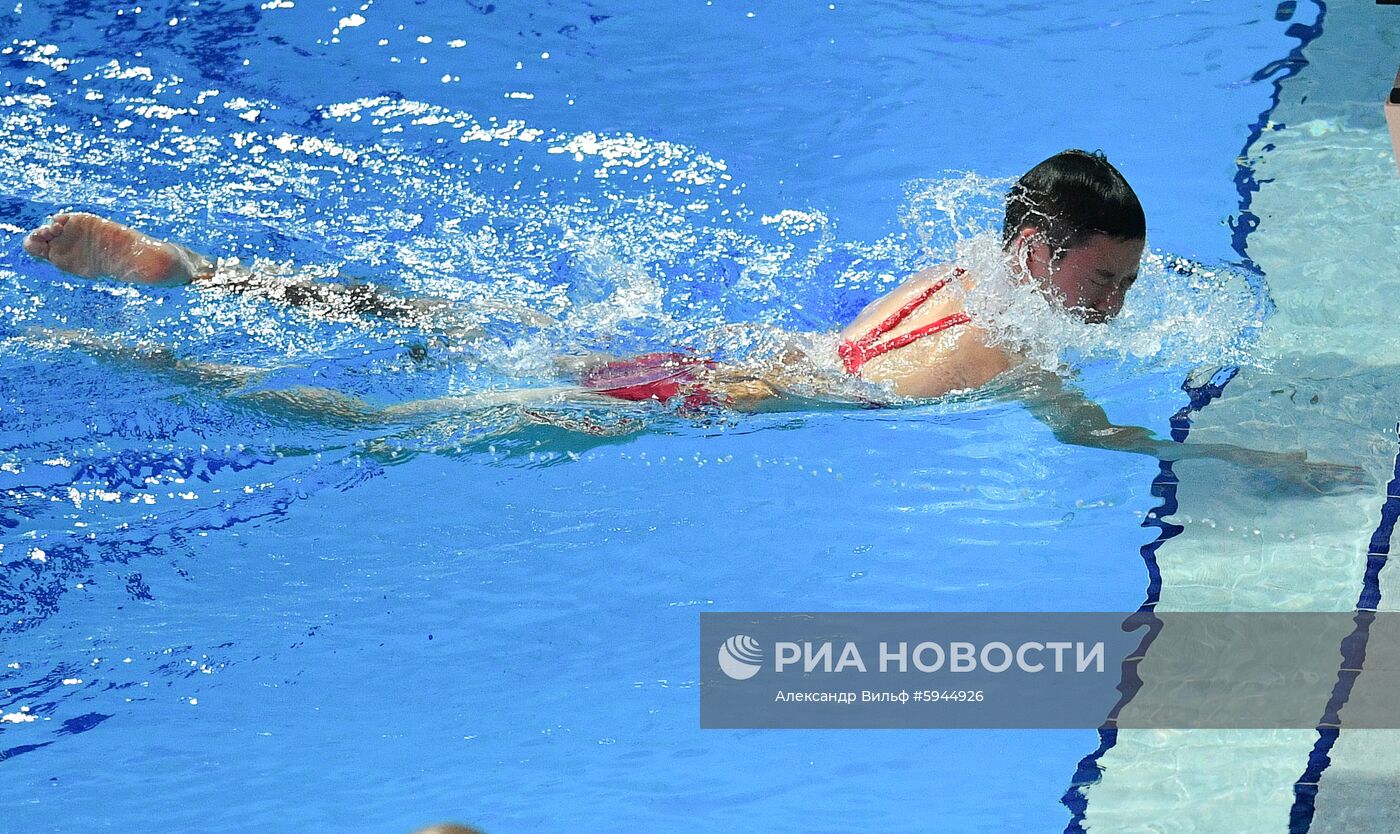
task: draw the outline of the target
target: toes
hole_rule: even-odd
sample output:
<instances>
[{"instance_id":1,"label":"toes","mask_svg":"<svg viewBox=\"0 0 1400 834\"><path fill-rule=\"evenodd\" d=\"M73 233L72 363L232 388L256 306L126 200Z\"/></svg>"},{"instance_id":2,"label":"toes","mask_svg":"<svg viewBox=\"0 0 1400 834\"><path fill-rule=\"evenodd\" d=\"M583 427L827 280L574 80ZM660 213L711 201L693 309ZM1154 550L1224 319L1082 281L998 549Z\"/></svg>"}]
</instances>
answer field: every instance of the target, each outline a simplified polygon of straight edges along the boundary
<instances>
[{"instance_id":1,"label":"toes","mask_svg":"<svg viewBox=\"0 0 1400 834\"><path fill-rule=\"evenodd\" d=\"M35 229L28 234L22 242L23 249L30 255L37 258L48 259L50 252L50 244L63 231L63 224L58 224L53 221L45 225Z\"/></svg>"},{"instance_id":2,"label":"toes","mask_svg":"<svg viewBox=\"0 0 1400 834\"><path fill-rule=\"evenodd\" d=\"M40 229L25 237L22 244L25 251L33 257L40 258L46 258L48 249L48 239L40 235Z\"/></svg>"},{"instance_id":3,"label":"toes","mask_svg":"<svg viewBox=\"0 0 1400 834\"><path fill-rule=\"evenodd\" d=\"M32 230L24 241L27 250L32 242L38 244L47 244L63 232L70 215L57 215L47 223Z\"/></svg>"}]
</instances>

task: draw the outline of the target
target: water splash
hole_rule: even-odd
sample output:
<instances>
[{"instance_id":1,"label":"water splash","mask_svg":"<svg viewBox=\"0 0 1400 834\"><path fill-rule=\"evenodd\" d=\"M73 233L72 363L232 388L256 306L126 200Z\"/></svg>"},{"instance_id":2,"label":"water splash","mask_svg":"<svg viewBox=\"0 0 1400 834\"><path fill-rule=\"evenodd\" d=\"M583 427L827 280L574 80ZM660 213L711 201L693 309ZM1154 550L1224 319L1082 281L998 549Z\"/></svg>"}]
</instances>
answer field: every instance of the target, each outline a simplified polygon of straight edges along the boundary
<instances>
[{"instance_id":1,"label":"water splash","mask_svg":"<svg viewBox=\"0 0 1400 834\"><path fill-rule=\"evenodd\" d=\"M746 187L725 162L697 149L628 134L574 133L387 96L320 105L302 119L277 103L217 90L182 91L178 78L156 76L147 67L109 62L81 76L82 85L47 84L42 91L9 96L0 121L0 188L23 201L20 212L29 223L52 208L72 206L104 211L212 253L240 257L258 278L239 287L160 292L52 279L12 249L14 273L3 299L15 314L0 349L13 354L27 350L29 328L79 326L215 363L264 368L259 386L325 384L382 403L560 383L558 356L684 348L757 366L801 350L824 385L872 394L840 373L832 335L864 306L924 265L954 260L980 277L965 304L994 340L1056 370L1105 359L1154 368L1245 363L1267 306L1232 267L1202 267L1161 252L1150 253L1121 317L1108 326L1083 324L1013 280L997 243L1006 181L958 171L908 185L900 232L875 241L843 241L837 223L811 207L751 207L741 198ZM286 284L309 281L372 284L423 306L423 316L357 316L313 305L285 306ZM56 81L85 69L42 44L18 45L36 74L46 69Z\"/></svg>"}]
</instances>

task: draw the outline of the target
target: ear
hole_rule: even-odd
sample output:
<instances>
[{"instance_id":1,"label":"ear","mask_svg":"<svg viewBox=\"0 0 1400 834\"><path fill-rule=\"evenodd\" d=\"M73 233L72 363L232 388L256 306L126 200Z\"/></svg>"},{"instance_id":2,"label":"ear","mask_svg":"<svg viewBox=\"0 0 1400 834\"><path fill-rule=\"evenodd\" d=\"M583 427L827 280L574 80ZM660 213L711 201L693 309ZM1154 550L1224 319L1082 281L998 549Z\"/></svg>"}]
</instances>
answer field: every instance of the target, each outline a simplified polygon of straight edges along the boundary
<instances>
[{"instance_id":1,"label":"ear","mask_svg":"<svg viewBox=\"0 0 1400 834\"><path fill-rule=\"evenodd\" d=\"M1012 242L1015 263L1035 278L1041 278L1048 269L1052 256L1049 245L1040 230L1031 226L1025 226L1017 233Z\"/></svg>"}]
</instances>

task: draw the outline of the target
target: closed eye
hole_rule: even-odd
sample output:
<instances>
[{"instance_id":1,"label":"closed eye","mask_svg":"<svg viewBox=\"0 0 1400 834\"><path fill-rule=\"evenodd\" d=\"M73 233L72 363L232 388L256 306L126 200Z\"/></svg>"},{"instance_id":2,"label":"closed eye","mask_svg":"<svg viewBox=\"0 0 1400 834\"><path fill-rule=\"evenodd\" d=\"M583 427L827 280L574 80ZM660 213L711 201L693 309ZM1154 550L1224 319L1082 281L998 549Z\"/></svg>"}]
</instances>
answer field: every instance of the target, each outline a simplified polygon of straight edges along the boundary
<instances>
[{"instance_id":1,"label":"closed eye","mask_svg":"<svg viewBox=\"0 0 1400 834\"><path fill-rule=\"evenodd\" d=\"M1105 289L1120 285L1126 288L1136 281L1137 277L1137 273L1121 278L1117 278L1110 272L1099 270L1097 273L1097 279L1091 278L1091 282L1097 286Z\"/></svg>"}]
</instances>

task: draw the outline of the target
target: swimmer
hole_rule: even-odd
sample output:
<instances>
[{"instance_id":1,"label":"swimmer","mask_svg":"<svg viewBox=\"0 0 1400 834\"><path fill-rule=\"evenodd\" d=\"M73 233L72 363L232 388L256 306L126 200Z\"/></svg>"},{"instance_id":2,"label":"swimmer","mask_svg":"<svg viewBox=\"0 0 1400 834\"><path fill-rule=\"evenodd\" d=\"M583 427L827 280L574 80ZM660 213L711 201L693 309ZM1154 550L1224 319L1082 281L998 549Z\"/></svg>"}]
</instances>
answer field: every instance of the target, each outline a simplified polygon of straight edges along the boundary
<instances>
[{"instance_id":1,"label":"swimmer","mask_svg":"<svg viewBox=\"0 0 1400 834\"><path fill-rule=\"evenodd\" d=\"M1117 313L1136 275L1144 244L1145 218L1139 201L1121 174L1100 155L1068 150L1037 165L1017 182L1007 200L1002 248L1021 280L1086 321L1103 322ZM934 398L957 390L976 390L1021 362L1021 357L998 345L962 305L978 276L943 266L922 271L867 307L840 335L839 364L849 376L884 385L900 398ZM229 290L275 295L277 301L333 313L365 314L407 323L446 306L446 302L401 298L364 284L340 285L303 280L256 282L248 270L219 270L214 261L180 244L158 240L115 222L90 214L64 213L27 235L24 250L74 276L105 277L146 285L209 284ZM809 389L818 375L812 368L833 363L792 349L776 366L754 369L719 364L699 356L675 352L620 359L590 357L572 362L583 392L624 400L677 400L689 406L722 405L742 409L782 407L773 402Z\"/></svg>"},{"instance_id":2,"label":"swimmer","mask_svg":"<svg viewBox=\"0 0 1400 834\"><path fill-rule=\"evenodd\" d=\"M919 272L865 308L839 335L833 357L814 357L790 348L780 362L756 369L724 364L686 352L663 352L628 358L560 359L580 385L487 394L488 404L479 396L441 398L376 408L330 391L290 401L337 404L335 416L374 422L447 414L510 400L523 404L580 400L662 401L690 408L717 406L743 410L779 409L822 396L820 367L836 365L848 376L881 385L900 398L933 398L981 388L1025 363L1025 357L994 340L963 302L980 277L958 266L942 265ZM1121 173L1101 154L1069 149L1037 164L1014 184L1006 200L1001 249L1015 279L1071 316L1099 325L1117 316L1136 277L1145 246L1146 222L1140 201ZM260 286L246 270L225 278L212 260L180 244L157 240L118 223L89 214L64 213L29 234L22 243L29 254L73 275L155 285L216 282L225 289L248 291ZM1302 454L1280 455L1220 444L1184 444L1156 437L1149 429L1111 424L1104 411L1051 373L1029 374L1020 394L1035 414L1065 443L1151 455L1165 461L1206 456L1286 471L1291 476L1357 480L1355 468L1303 463ZM441 312L447 302L397 297L367 285L336 285L300 280L279 297L286 303L411 322L425 314ZM278 399L265 390L258 397Z\"/></svg>"},{"instance_id":3,"label":"swimmer","mask_svg":"<svg viewBox=\"0 0 1400 834\"><path fill-rule=\"evenodd\" d=\"M1007 199L1002 248L1018 277L1072 314L1091 322L1104 322L1116 315L1137 274L1146 232L1143 208L1123 176L1101 155L1069 150L1036 165L1016 183ZM840 335L839 364L850 376L884 385L900 398L934 398L959 390L976 390L1020 363L1023 359L995 342L963 306L963 300L979 277L963 270L940 265L917 274L861 312ZM24 250L74 276L105 277L147 285L216 283L222 288L248 292L256 284L245 273L216 276L216 262L180 244L158 240L115 222L90 214L64 213L27 235ZM794 350L776 368L742 369L683 353L664 353L586 364L578 370L583 389L617 399L665 401L678 398L692 405L718 404L748 409L790 393L804 373L804 357ZM346 286L299 280L275 282L283 302L405 321L446 304L395 297L364 284Z\"/></svg>"}]
</instances>

